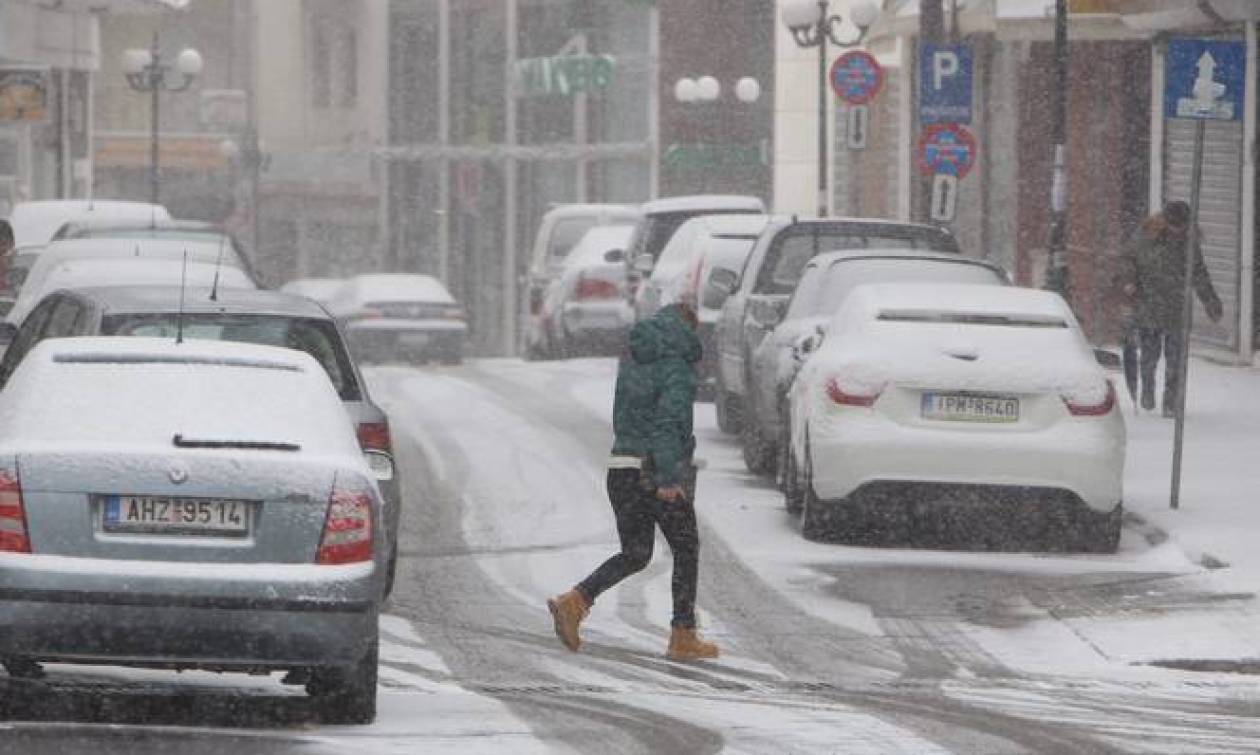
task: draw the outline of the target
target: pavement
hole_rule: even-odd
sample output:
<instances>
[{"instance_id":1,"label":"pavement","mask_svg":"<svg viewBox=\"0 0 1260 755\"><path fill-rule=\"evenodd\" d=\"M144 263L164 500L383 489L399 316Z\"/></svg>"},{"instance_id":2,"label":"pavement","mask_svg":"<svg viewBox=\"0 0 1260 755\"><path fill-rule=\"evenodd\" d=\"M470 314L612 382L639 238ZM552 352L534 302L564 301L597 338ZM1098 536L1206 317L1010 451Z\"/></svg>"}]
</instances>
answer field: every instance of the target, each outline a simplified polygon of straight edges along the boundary
<instances>
[{"instance_id":1,"label":"pavement","mask_svg":"<svg viewBox=\"0 0 1260 755\"><path fill-rule=\"evenodd\" d=\"M1220 578L1238 582L1241 589L1252 590L1260 578L1260 501L1256 495L1260 490L1260 367L1226 366L1198 357L1191 358L1180 504L1175 510L1170 507L1174 420L1162 418L1159 413L1138 411L1126 393L1121 401L1129 431L1125 481L1126 506L1132 527L1150 540L1168 539L1203 567L1221 570Z\"/></svg>"}]
</instances>

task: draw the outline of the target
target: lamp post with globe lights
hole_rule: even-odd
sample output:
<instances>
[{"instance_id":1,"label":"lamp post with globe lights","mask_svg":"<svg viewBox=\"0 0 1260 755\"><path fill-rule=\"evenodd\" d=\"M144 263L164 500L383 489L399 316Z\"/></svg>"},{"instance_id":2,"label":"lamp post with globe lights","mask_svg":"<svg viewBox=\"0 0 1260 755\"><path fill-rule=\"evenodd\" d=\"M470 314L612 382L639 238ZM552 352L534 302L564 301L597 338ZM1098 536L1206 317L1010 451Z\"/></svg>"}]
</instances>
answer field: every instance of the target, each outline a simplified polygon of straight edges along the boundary
<instances>
[{"instance_id":1,"label":"lamp post with globe lights","mask_svg":"<svg viewBox=\"0 0 1260 755\"><path fill-rule=\"evenodd\" d=\"M155 31L151 48L135 48L126 50L122 57L122 68L130 87L137 92L151 93L150 195L150 202L159 204L160 195L159 160L159 134L160 126L159 109L161 92L176 92L188 89L203 69L202 55L196 49L186 48L177 55L173 65L163 60L159 46L159 36Z\"/></svg>"},{"instance_id":2,"label":"lamp post with globe lights","mask_svg":"<svg viewBox=\"0 0 1260 755\"><path fill-rule=\"evenodd\" d=\"M879 7L869 0L861 0L850 7L849 19L858 30L856 37L846 39L840 36L844 18L829 13L829 0L785 0L780 14L798 47L818 49L818 191L817 204L819 217L827 217L828 212L827 93L828 64L827 57L828 40L838 48L856 47L862 44L869 29L879 17Z\"/></svg>"},{"instance_id":3,"label":"lamp post with globe lights","mask_svg":"<svg viewBox=\"0 0 1260 755\"><path fill-rule=\"evenodd\" d=\"M722 95L722 86L718 79L710 75L694 78L686 77L678 79L674 86L674 97L677 102L684 105L706 105L716 103ZM732 91L739 102L745 105L752 105L761 97L761 85L756 79L748 75L737 80L732 87ZM700 154L707 154L704 150L714 147L727 145L709 145L698 143L691 146ZM707 191L709 185L708 176L706 173L704 184ZM695 138L694 132L690 138Z\"/></svg>"}]
</instances>

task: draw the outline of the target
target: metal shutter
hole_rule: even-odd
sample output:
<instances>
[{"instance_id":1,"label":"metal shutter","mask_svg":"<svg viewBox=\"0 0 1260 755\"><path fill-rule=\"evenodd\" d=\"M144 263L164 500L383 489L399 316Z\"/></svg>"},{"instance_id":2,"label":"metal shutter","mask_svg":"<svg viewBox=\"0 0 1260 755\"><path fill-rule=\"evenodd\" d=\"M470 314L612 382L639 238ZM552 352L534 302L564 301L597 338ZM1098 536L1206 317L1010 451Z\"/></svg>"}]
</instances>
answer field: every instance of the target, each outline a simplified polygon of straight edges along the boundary
<instances>
[{"instance_id":1,"label":"metal shutter","mask_svg":"<svg viewBox=\"0 0 1260 755\"><path fill-rule=\"evenodd\" d=\"M1243 146L1243 125L1241 121L1207 121L1205 132L1203 175L1200 199L1199 220L1203 235L1202 246L1206 263L1214 285L1223 305L1224 315L1220 323L1214 323L1207 317L1197 299L1192 337L1196 340L1231 349L1238 347L1238 312L1240 288ZM1166 119L1165 126L1163 194L1166 202L1179 199L1189 202L1194 146L1195 121L1182 119Z\"/></svg>"}]
</instances>

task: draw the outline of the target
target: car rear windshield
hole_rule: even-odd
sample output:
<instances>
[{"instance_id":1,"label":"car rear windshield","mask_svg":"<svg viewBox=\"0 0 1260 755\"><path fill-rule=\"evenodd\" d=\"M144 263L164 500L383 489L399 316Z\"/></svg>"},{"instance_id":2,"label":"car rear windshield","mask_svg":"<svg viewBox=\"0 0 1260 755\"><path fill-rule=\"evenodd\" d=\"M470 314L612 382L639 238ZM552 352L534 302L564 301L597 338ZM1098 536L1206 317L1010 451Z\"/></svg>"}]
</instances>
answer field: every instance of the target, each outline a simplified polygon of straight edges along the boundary
<instances>
[{"instance_id":1,"label":"car rear windshield","mask_svg":"<svg viewBox=\"0 0 1260 755\"><path fill-rule=\"evenodd\" d=\"M961 260L900 258L859 258L836 261L825 268L811 268L802 279L789 307L787 318L826 316L838 310L840 305L855 288L865 284L896 282L914 283L918 282L1003 285L1006 281L997 270L986 265Z\"/></svg>"},{"instance_id":2,"label":"car rear windshield","mask_svg":"<svg viewBox=\"0 0 1260 755\"><path fill-rule=\"evenodd\" d=\"M295 349L309 354L324 368L342 401L362 401L362 393L343 343L334 325L328 320L270 315L215 313L185 313L182 331L185 338L249 343ZM178 328L176 312L109 315L102 322L102 335L174 338Z\"/></svg>"},{"instance_id":3,"label":"car rear windshield","mask_svg":"<svg viewBox=\"0 0 1260 755\"><path fill-rule=\"evenodd\" d=\"M823 230L816 233L807 231L789 231L778 239L770 249L762 266L757 286L758 293L791 293L799 281L805 265L816 256L825 252L880 249L902 249L944 252L958 252L957 244L950 236L943 234L928 234L917 228L899 229L895 226L859 231Z\"/></svg>"},{"instance_id":4,"label":"car rear windshield","mask_svg":"<svg viewBox=\"0 0 1260 755\"><path fill-rule=\"evenodd\" d=\"M558 220L553 228L548 243L548 254L549 264L556 265L563 263L569 253L586 232L595 226L599 222L597 217L580 217Z\"/></svg>"}]
</instances>

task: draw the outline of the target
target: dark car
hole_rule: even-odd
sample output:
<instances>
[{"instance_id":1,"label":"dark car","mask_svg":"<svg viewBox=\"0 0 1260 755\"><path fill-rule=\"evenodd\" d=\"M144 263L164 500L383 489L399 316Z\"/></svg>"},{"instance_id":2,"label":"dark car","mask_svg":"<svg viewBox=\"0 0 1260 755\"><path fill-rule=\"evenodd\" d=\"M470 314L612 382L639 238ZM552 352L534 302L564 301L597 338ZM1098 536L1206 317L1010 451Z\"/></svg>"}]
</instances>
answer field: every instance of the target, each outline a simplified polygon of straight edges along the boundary
<instances>
[{"instance_id":1,"label":"dark car","mask_svg":"<svg viewBox=\"0 0 1260 755\"><path fill-rule=\"evenodd\" d=\"M747 400L751 355L761 342L782 320L789 299L810 259L824 252L851 250L894 249L960 253L958 242L949 231L937 226L870 219L799 219L793 216L779 216L771 219L759 238L740 275L709 282L730 297L725 301L717 328L718 368L714 396L719 427L727 433L740 432L740 419Z\"/></svg>"},{"instance_id":2,"label":"dark car","mask_svg":"<svg viewBox=\"0 0 1260 755\"><path fill-rule=\"evenodd\" d=\"M792 381L809 351L802 340L819 334L855 288L872 283L913 282L1006 286L1010 281L1006 271L998 265L952 253L900 250L874 250L825 253L815 257L806 264L799 283L788 303L782 322L756 346L750 357L741 438L746 464L753 473L772 472L786 447L787 429L786 397Z\"/></svg>"},{"instance_id":3,"label":"dark car","mask_svg":"<svg viewBox=\"0 0 1260 755\"><path fill-rule=\"evenodd\" d=\"M387 416L373 401L333 317L317 303L307 298L273 291L230 289L218 289L212 301L209 288L189 288L182 295L178 286L109 286L55 291L44 297L25 319L0 362L0 391L28 352L43 339L79 336L141 336L174 338L180 330L185 338L251 343L292 348L306 352L316 359L328 374L354 424L361 449L393 453ZM397 556L396 547L401 504L396 473L377 480L387 508L386 517L390 545L386 594L392 588Z\"/></svg>"}]
</instances>

